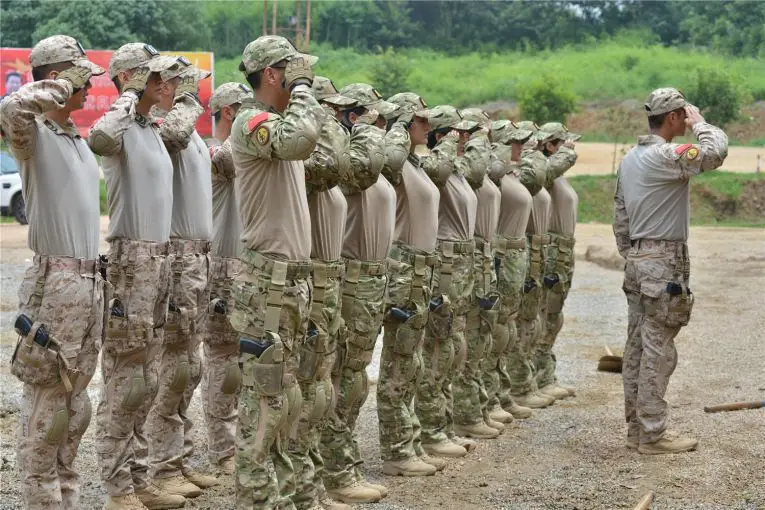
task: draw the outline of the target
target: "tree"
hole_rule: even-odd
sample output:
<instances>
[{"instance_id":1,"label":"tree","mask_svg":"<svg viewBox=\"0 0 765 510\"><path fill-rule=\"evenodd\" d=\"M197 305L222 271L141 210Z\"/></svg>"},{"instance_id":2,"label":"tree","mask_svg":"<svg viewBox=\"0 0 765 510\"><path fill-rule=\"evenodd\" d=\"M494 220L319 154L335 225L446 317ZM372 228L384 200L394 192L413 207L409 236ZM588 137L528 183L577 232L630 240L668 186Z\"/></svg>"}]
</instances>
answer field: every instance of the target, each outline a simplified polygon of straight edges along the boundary
<instances>
[{"instance_id":1,"label":"tree","mask_svg":"<svg viewBox=\"0 0 765 510\"><path fill-rule=\"evenodd\" d=\"M575 110L577 99L573 92L565 85L561 79L549 74L545 74L535 80L519 86L517 97L523 120L531 120L540 125L547 122L560 122L565 123L567 116Z\"/></svg>"},{"instance_id":2,"label":"tree","mask_svg":"<svg viewBox=\"0 0 765 510\"><path fill-rule=\"evenodd\" d=\"M713 124L722 126L739 118L742 97L742 93L734 78L720 70L712 68L697 68L694 74L692 86L688 93L688 100L699 107L707 121Z\"/></svg>"},{"instance_id":3,"label":"tree","mask_svg":"<svg viewBox=\"0 0 765 510\"><path fill-rule=\"evenodd\" d=\"M407 91L408 87L408 79L411 72L411 67L405 56L396 53L392 48L388 47L385 51L380 53L375 60L370 70L372 79L372 85L379 90L384 97L389 97L399 92Z\"/></svg>"}]
</instances>

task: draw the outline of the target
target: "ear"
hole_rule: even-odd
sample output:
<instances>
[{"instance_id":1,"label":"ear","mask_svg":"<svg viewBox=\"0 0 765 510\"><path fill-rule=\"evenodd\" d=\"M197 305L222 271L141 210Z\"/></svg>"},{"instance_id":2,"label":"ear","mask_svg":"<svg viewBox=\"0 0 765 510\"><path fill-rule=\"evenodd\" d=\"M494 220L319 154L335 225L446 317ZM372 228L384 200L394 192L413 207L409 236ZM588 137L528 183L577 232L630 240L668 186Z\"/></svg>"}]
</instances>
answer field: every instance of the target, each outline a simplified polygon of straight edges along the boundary
<instances>
[{"instance_id":1,"label":"ear","mask_svg":"<svg viewBox=\"0 0 765 510\"><path fill-rule=\"evenodd\" d=\"M354 112L350 112L348 116L349 120L354 124L356 123L358 119L358 115Z\"/></svg>"},{"instance_id":2,"label":"ear","mask_svg":"<svg viewBox=\"0 0 765 510\"><path fill-rule=\"evenodd\" d=\"M48 73L47 79L54 80L56 79L60 72L61 71L53 70Z\"/></svg>"}]
</instances>

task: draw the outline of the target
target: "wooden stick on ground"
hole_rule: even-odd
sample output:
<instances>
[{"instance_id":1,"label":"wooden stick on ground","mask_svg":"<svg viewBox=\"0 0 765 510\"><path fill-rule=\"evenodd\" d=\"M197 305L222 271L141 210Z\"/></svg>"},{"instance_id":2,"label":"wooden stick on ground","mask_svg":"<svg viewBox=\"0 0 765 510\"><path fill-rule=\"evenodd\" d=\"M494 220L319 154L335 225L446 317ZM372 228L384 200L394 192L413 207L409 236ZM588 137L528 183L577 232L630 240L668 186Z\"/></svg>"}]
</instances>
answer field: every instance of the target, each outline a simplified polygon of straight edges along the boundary
<instances>
[{"instance_id":1,"label":"wooden stick on ground","mask_svg":"<svg viewBox=\"0 0 765 510\"><path fill-rule=\"evenodd\" d=\"M634 509L635 510L649 510L655 496L655 492L651 491L645 495Z\"/></svg>"},{"instance_id":2,"label":"wooden stick on ground","mask_svg":"<svg viewBox=\"0 0 765 510\"><path fill-rule=\"evenodd\" d=\"M734 403L718 405L714 406L708 406L704 407L704 411L708 413L713 413L725 411L732 411L750 409L756 409L765 407L765 400L761 401L741 402Z\"/></svg>"},{"instance_id":3,"label":"wooden stick on ground","mask_svg":"<svg viewBox=\"0 0 765 510\"><path fill-rule=\"evenodd\" d=\"M610 356L614 356L614 355L610 348L606 345L605 344L605 349L608 355Z\"/></svg>"}]
</instances>

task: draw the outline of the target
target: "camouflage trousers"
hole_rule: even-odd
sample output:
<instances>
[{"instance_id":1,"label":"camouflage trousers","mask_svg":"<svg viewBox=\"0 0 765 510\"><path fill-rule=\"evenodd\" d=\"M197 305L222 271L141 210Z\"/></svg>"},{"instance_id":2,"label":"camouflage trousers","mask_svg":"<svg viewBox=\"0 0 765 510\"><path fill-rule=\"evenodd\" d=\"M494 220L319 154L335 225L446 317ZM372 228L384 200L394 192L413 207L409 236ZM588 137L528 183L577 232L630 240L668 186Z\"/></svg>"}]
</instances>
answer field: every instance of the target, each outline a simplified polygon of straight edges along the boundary
<instances>
[{"instance_id":1,"label":"camouflage trousers","mask_svg":"<svg viewBox=\"0 0 765 510\"><path fill-rule=\"evenodd\" d=\"M23 382L22 401L17 439L17 455L24 508L36 510L80 508L79 497L80 480L73 464L82 437L91 420L91 402L86 389L95 371L103 337L104 282L99 273L96 262L63 257L51 257L36 255L22 282L19 292L19 311L34 323L30 333L19 339L10 371ZM57 345L57 350L46 349L31 340L41 324ZM62 373L62 368L68 366L65 383Z\"/></svg>"},{"instance_id":2,"label":"camouflage trousers","mask_svg":"<svg viewBox=\"0 0 765 510\"><path fill-rule=\"evenodd\" d=\"M625 401L625 415L628 426L628 436L638 439L640 443L651 443L661 440L667 428L668 418L668 405L664 398L670 378L677 364L677 352L673 341L681 328L689 323L695 296L689 290L690 264L686 243L676 241L636 240L628 254L623 287L628 303L628 335L623 358L623 381Z\"/></svg>"},{"instance_id":3,"label":"camouflage trousers","mask_svg":"<svg viewBox=\"0 0 765 510\"><path fill-rule=\"evenodd\" d=\"M166 478L181 475L184 461L188 461L193 453L193 444L191 432L193 424L188 415L188 409L195 390L202 378L203 364L200 350L206 323L209 299L208 275L209 271L209 241L172 239L170 243L170 296L162 351L158 392L148 418L147 426L150 433L150 453L152 478Z\"/></svg>"},{"instance_id":4,"label":"camouflage trousers","mask_svg":"<svg viewBox=\"0 0 765 510\"><path fill-rule=\"evenodd\" d=\"M266 256L246 248L240 257L242 264L241 270L236 277L234 289L235 307L231 315L231 325L238 332L240 340L240 360L242 364L242 391L239 403L235 461L236 465L236 509L294 509L291 499L295 492L294 468L286 452L289 432L298 418L303 401L297 379L299 356L307 331L312 290L310 279L311 262L290 262ZM253 346L257 347L259 352L246 352Z\"/></svg>"},{"instance_id":5,"label":"camouflage trousers","mask_svg":"<svg viewBox=\"0 0 765 510\"><path fill-rule=\"evenodd\" d=\"M527 241L525 237L512 237L496 236L493 244L495 268L497 275L497 288L500 298L500 309L495 327L492 333L492 347L485 359L483 377L488 397L487 409L492 409L499 405L506 406L511 405L511 390L514 385L525 382L522 380L513 379L513 375L521 372L519 365L524 363L517 328L517 318L521 303L523 288L528 268L527 249Z\"/></svg>"},{"instance_id":6,"label":"camouflage trousers","mask_svg":"<svg viewBox=\"0 0 765 510\"><path fill-rule=\"evenodd\" d=\"M406 245L395 244L390 253L389 264L389 284L386 299L383 345L377 389L377 408L381 456L383 460L398 461L420 455L424 452L415 450L415 443L421 451L419 442L420 424L414 409L414 399L417 388L417 381L422 369L422 346L425 325L428 317L433 268L437 263L437 256L433 253L425 253ZM390 310L394 307L405 312L405 316L399 318Z\"/></svg>"},{"instance_id":7,"label":"camouflage trousers","mask_svg":"<svg viewBox=\"0 0 765 510\"><path fill-rule=\"evenodd\" d=\"M96 441L102 480L109 496L122 496L144 488L149 484L149 452L146 419L157 393L162 347L169 295L169 278L168 243L160 243L119 239L110 244L108 279L112 286L114 298L110 304L102 357L103 390L97 413Z\"/></svg>"},{"instance_id":8,"label":"camouflage trousers","mask_svg":"<svg viewBox=\"0 0 765 510\"><path fill-rule=\"evenodd\" d=\"M322 479L324 475L324 461L319 451L321 432L325 429L335 403L335 396L331 375L336 353L338 333L344 323L340 311L340 291L344 268L342 261L325 261L313 260L313 297L307 338L300 352L300 363L297 375L303 399L303 403L298 420L291 430L288 452L294 468L296 483L295 496L291 499L297 510L316 508L325 491Z\"/></svg>"},{"instance_id":9,"label":"camouflage trousers","mask_svg":"<svg viewBox=\"0 0 765 510\"><path fill-rule=\"evenodd\" d=\"M497 289L497 275L494 269L494 258L490 242L476 237L475 244L473 273L474 283L474 291L469 307L466 324L466 353L462 360L462 364L455 367L456 373L452 383L454 403L454 422L460 425L472 425L482 422L489 398L483 376L484 359L492 350L492 333L497 324L501 304Z\"/></svg>"},{"instance_id":10,"label":"camouflage trousers","mask_svg":"<svg viewBox=\"0 0 765 510\"><path fill-rule=\"evenodd\" d=\"M421 425L421 442L427 444L439 443L454 437L453 426L454 422L453 409L452 381L455 367L462 366L467 356L467 344L465 336L467 314L473 293L474 240L459 242L439 241L437 249L440 264L433 276L433 295L443 297L443 302L429 312L425 330L423 349L423 365L422 376L418 381L415 403L415 410Z\"/></svg>"},{"instance_id":11,"label":"camouflage trousers","mask_svg":"<svg viewBox=\"0 0 765 510\"><path fill-rule=\"evenodd\" d=\"M235 258L212 257L210 263L209 283L210 291L210 304L207 310L207 321L203 339L204 365L202 385L202 397L208 433L208 455L212 464L219 464L226 459L234 456L237 420L237 407L241 390L241 371L238 365L239 353L238 333L230 326L229 315L235 306L232 290L234 279L239 270L239 260Z\"/></svg>"},{"instance_id":12,"label":"camouflage trousers","mask_svg":"<svg viewBox=\"0 0 765 510\"><path fill-rule=\"evenodd\" d=\"M558 335L563 325L563 306L571 286L574 269L574 254L573 250L575 242L573 235L549 233L551 240L548 250L545 276L544 281L546 307L544 316L545 328L537 346L534 358L534 365L536 369L536 382L539 388L556 383L557 379L555 375L556 359L552 351Z\"/></svg>"},{"instance_id":13,"label":"camouflage trousers","mask_svg":"<svg viewBox=\"0 0 765 510\"><path fill-rule=\"evenodd\" d=\"M368 395L368 378L366 369L371 361L374 348L383 321L383 306L388 278L386 261L361 261L347 259L346 264L346 273L342 289L342 315L344 325L339 334L337 356L332 375L337 401L326 427L322 433L320 451L325 464L324 482L328 489L347 487L359 478L358 468L363 462L353 433L360 410Z\"/></svg>"}]
</instances>

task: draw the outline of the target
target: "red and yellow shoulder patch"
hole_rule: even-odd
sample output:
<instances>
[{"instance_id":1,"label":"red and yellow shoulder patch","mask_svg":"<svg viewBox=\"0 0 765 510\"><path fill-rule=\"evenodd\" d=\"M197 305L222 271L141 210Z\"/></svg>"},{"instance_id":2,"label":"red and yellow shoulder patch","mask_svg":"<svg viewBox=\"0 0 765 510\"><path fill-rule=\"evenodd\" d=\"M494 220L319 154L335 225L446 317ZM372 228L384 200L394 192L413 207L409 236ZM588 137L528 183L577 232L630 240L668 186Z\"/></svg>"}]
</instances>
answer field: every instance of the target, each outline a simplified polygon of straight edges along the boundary
<instances>
[{"instance_id":1,"label":"red and yellow shoulder patch","mask_svg":"<svg viewBox=\"0 0 765 510\"><path fill-rule=\"evenodd\" d=\"M679 146L675 149L675 153L679 156L684 157L688 160L691 161L695 160L700 154L699 148L692 144L684 144Z\"/></svg>"},{"instance_id":2,"label":"red and yellow shoulder patch","mask_svg":"<svg viewBox=\"0 0 765 510\"><path fill-rule=\"evenodd\" d=\"M266 111L256 115L252 117L248 120L248 129L251 134L259 125L268 120L269 115Z\"/></svg>"},{"instance_id":3,"label":"red and yellow shoulder patch","mask_svg":"<svg viewBox=\"0 0 765 510\"><path fill-rule=\"evenodd\" d=\"M676 146L675 152L677 155L681 155L693 146L692 144L684 144L677 147Z\"/></svg>"}]
</instances>

